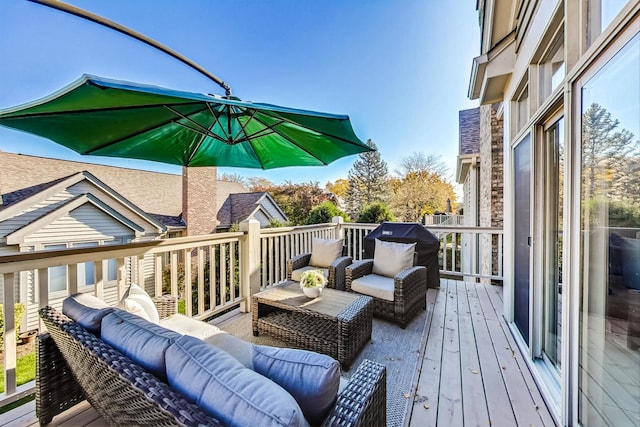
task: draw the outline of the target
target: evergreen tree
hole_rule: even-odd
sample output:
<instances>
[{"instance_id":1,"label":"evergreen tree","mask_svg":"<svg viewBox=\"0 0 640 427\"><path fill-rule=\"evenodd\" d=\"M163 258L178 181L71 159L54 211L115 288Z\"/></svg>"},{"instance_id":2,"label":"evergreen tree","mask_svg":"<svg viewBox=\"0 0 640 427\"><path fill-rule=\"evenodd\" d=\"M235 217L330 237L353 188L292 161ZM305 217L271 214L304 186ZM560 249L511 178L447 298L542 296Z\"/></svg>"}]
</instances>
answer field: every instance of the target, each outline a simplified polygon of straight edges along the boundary
<instances>
[{"instance_id":1,"label":"evergreen tree","mask_svg":"<svg viewBox=\"0 0 640 427\"><path fill-rule=\"evenodd\" d=\"M349 187L346 194L346 204L349 214L353 217L357 217L364 206L376 202L381 202L385 203L390 189L389 182L389 177L387 164L381 157L374 142L370 139L365 143L376 151L367 152L359 154L358 158L354 163L348 174Z\"/></svg>"}]
</instances>

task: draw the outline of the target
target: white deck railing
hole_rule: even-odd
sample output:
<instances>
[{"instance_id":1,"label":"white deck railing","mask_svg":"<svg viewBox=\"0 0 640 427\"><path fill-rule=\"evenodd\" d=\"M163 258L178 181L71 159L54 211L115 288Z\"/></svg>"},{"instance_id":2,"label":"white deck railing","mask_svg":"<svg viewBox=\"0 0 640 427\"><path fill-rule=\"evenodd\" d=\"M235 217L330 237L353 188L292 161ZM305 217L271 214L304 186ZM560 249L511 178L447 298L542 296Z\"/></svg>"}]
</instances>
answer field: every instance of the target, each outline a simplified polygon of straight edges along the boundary
<instances>
[{"instance_id":1,"label":"white deck railing","mask_svg":"<svg viewBox=\"0 0 640 427\"><path fill-rule=\"evenodd\" d=\"M256 220L242 223L240 232L216 234L118 245L31 252L0 257L0 278L3 284L2 301L27 301L27 314L22 326L29 322L39 328L37 309L49 305L60 308L63 297L79 291L89 292L113 305L117 304L130 282L141 283L150 294L170 293L184 301L184 314L199 319L209 318L236 306L248 312L250 296L259 290L286 278L286 261L297 254L311 251L312 237L344 239L348 255L361 260L364 237L378 225L337 222L308 226L260 229ZM476 279L502 280L502 230L490 228L438 227L428 226L440 239L439 261L441 274ZM14 304L3 304L4 328L3 371L6 389L0 396L0 407L34 392L35 383L31 382L18 387L16 383L16 332L22 325L14 325ZM62 293L49 293L49 267L67 266L67 290ZM94 284L88 288L78 284L78 266L93 262ZM114 260L117 267L117 280L108 282L103 266L103 260ZM25 280L33 284L33 291L25 297Z\"/></svg>"}]
</instances>

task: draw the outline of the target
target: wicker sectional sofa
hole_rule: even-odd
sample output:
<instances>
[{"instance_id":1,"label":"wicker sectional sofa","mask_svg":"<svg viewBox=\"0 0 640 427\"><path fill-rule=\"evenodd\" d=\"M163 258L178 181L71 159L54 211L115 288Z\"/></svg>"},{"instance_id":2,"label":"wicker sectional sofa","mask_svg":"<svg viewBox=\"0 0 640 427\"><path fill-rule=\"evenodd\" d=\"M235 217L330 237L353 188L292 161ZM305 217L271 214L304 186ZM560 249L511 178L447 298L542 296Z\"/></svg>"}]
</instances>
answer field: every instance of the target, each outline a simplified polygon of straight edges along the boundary
<instances>
[{"instance_id":1,"label":"wicker sectional sofa","mask_svg":"<svg viewBox=\"0 0 640 427\"><path fill-rule=\"evenodd\" d=\"M244 421L215 416L216 405L228 405L235 393L220 393L219 389L203 389L209 394L195 397L184 391L201 383L208 387L207 371L191 375L183 367L188 365L189 352L212 351L216 381L235 381L243 375L260 375L264 371L249 372L235 359L234 355L207 341L188 334L183 335L165 328L161 320L159 325L149 325L149 329L162 336L171 337L166 355L155 359L167 365L161 373L125 354L108 343L114 334L105 328L129 322L136 315L111 307L102 319L102 331L90 331L58 310L48 306L39 311L48 332L40 334L37 341L36 412L41 424L50 423L53 417L86 399L110 425L143 426L177 425L192 426L245 425ZM327 410L320 420L310 421L310 425L384 426L386 422L386 371L383 365L365 360L330 402ZM264 346L254 346L243 341L239 346L229 334L221 334L234 349L253 348L254 353L288 351ZM176 303L165 297L155 299L161 318L172 318ZM273 377L273 365L266 367L271 370L265 382L281 389L277 376ZM133 352L148 357L153 344L146 344ZM183 359L168 359L175 347ZM293 425L307 425L309 418L305 412L301 422L296 421ZM230 375L220 371L221 366L230 366ZM258 405L263 412L272 398ZM287 425L274 417L273 425ZM213 326L200 321L204 330ZM141 319L132 323L144 324L147 320ZM294 389L290 396L298 400ZM291 391L282 385L285 394ZM191 325L198 321L188 318Z\"/></svg>"}]
</instances>

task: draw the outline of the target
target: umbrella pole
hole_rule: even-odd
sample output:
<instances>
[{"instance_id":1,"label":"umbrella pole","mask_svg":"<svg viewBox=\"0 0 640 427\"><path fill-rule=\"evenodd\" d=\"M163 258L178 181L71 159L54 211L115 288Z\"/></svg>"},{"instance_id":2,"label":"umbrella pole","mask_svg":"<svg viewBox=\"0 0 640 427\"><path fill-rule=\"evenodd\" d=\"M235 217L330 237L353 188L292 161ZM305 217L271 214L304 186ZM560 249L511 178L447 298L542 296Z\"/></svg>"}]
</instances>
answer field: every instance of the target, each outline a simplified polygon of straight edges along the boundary
<instances>
[{"instance_id":1,"label":"umbrella pole","mask_svg":"<svg viewBox=\"0 0 640 427\"><path fill-rule=\"evenodd\" d=\"M227 96L231 95L232 91L230 86L201 66L173 50L137 32L100 16L57 0L29 0L29 1L60 10L91 21L112 29L134 38L159 50L167 54L189 66L212 80L223 88Z\"/></svg>"}]
</instances>

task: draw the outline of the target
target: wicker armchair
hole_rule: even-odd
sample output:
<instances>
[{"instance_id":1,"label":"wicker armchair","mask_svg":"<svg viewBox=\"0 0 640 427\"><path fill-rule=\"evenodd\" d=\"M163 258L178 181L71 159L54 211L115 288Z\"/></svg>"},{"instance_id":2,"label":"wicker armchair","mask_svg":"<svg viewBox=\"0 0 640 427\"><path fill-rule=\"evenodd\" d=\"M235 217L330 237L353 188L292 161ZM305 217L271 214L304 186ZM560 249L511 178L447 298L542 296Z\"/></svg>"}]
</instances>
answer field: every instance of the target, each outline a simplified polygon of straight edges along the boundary
<instances>
[{"instance_id":1,"label":"wicker armchair","mask_svg":"<svg viewBox=\"0 0 640 427\"><path fill-rule=\"evenodd\" d=\"M426 309L427 275L425 266L413 266L402 271L393 278L394 286L393 297L393 301L383 299L378 296L369 294L373 299L374 304L373 315L379 317L398 323L404 329L411 319L422 309ZM373 272L374 259L365 259L352 264L345 269L346 279L345 285L348 292L355 292L352 288L353 281L368 275L376 276Z\"/></svg>"},{"instance_id":2,"label":"wicker armchair","mask_svg":"<svg viewBox=\"0 0 640 427\"><path fill-rule=\"evenodd\" d=\"M339 290L345 290L345 268L352 263L352 258L348 256L341 256L334 261L330 266L326 268L327 272L327 287ZM292 277L294 271L304 269L308 267L315 267L309 265L312 253L302 253L286 261L287 280L295 280ZM346 251L346 248L343 249L343 255ZM321 270L326 270L322 268L317 268Z\"/></svg>"}]
</instances>

